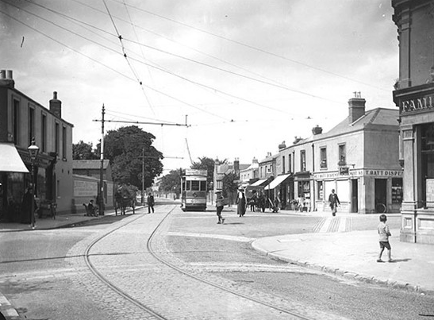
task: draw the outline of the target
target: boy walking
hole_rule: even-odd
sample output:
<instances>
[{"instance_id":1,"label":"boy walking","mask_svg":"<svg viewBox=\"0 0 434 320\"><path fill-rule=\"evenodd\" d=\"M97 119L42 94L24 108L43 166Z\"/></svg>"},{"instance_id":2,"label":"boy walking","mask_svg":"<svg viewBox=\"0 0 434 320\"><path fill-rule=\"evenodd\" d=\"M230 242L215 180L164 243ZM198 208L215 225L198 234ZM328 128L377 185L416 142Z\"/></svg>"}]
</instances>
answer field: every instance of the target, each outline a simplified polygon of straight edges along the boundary
<instances>
[{"instance_id":1,"label":"boy walking","mask_svg":"<svg viewBox=\"0 0 434 320\"><path fill-rule=\"evenodd\" d=\"M223 218L221 214L224 206L224 197L223 197L221 192L216 192L216 208L217 212L218 220L217 224L224 224L225 219Z\"/></svg>"},{"instance_id":2,"label":"boy walking","mask_svg":"<svg viewBox=\"0 0 434 320\"><path fill-rule=\"evenodd\" d=\"M379 256L377 260L377 262L384 262L381 258L383 252L385 248L388 250L388 261L392 263L391 252L391 247L389 242L389 238L391 235L389 228L389 227L386 223L387 219L386 215L382 214L379 218L380 222L377 228L378 230L379 237L380 251Z\"/></svg>"}]
</instances>

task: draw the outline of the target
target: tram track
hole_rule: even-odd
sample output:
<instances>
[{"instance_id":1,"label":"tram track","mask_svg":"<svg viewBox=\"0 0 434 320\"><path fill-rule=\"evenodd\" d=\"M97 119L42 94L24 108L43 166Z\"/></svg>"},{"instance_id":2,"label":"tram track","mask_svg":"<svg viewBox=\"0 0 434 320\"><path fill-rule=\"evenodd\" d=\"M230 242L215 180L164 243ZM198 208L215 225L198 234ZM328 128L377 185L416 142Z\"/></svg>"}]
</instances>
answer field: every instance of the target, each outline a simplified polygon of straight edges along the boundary
<instances>
[{"instance_id":1,"label":"tram track","mask_svg":"<svg viewBox=\"0 0 434 320\"><path fill-rule=\"evenodd\" d=\"M163 254L159 254L154 248L153 244L157 237L159 231L175 208L175 205L158 223L152 231L147 239L146 246L149 253L153 258L163 265L173 270L182 275L206 285L225 292L238 298L240 298L271 309L281 314L288 316L288 319L299 319L310 320L319 318L317 313L315 316L306 315L292 309L283 307L254 296L241 292L226 285L209 280L176 264L165 258ZM140 219L144 215L140 215L133 219L128 221L101 235L88 244L85 250L84 255L86 266L96 278L121 297L132 304L156 319L168 320L173 319L163 315L159 312L138 300L113 283L98 270L91 260L92 255L91 250L99 242L113 234L117 231ZM336 317L330 317L331 320Z\"/></svg>"}]
</instances>

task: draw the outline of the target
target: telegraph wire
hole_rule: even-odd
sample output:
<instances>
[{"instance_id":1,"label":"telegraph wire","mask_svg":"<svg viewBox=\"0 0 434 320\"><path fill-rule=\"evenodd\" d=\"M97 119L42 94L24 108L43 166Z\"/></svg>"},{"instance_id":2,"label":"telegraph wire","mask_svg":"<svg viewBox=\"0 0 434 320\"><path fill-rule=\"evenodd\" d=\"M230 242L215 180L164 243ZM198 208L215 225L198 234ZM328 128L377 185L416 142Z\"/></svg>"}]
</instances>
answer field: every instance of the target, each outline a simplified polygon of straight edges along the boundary
<instances>
[{"instance_id":1,"label":"telegraph wire","mask_svg":"<svg viewBox=\"0 0 434 320\"><path fill-rule=\"evenodd\" d=\"M134 58L130 58L130 59L161 71L169 74L173 76L196 85L207 89L214 93L219 93L242 101L247 102L260 107L276 111L287 114L291 114L283 110L278 109L255 102L251 100L236 96L217 89L201 83L194 81L182 76L165 69L161 67L152 65ZM57 24L49 20L39 16L24 9L20 9L58 27L66 31L78 36L117 54L122 54L117 51L113 49L81 35ZM139 83L142 85L154 91L167 96L177 101L188 105L194 108L204 112L215 116L225 120L229 120L214 113L208 111L204 109L192 105L173 97L158 90L149 86ZM83 56L88 57L88 56L66 45L65 46L68 48L83 55ZM318 99L327 100L326 98L317 97L306 93L305 94ZM34 28L27 25L19 20L15 19L17 21L24 24L39 33L39 31ZM131 80L136 81L129 77L123 74L116 70L116 72L127 78ZM92 58L91 60L100 64L106 67L106 65ZM62 45L64 44L48 36L51 39ZM336 101L330 100L331 101L337 103ZM40 32L41 33L45 35L44 33Z\"/></svg>"},{"instance_id":2,"label":"telegraph wire","mask_svg":"<svg viewBox=\"0 0 434 320\"><path fill-rule=\"evenodd\" d=\"M138 75L137 73L130 62L127 55L124 44L123 45L122 37L115 23L108 7L105 0L103 0L103 2L112 23L116 32L122 48L123 55L129 67L136 79L139 84L142 91L145 97L152 112L155 114L155 113L146 93L142 85L142 81L140 80Z\"/></svg>"},{"instance_id":3,"label":"telegraph wire","mask_svg":"<svg viewBox=\"0 0 434 320\"><path fill-rule=\"evenodd\" d=\"M270 80L273 82L269 82L254 78L238 73L225 69L214 66L192 59L169 52L152 46L146 45L142 43L132 40L126 38L122 38L122 39L147 48L153 50L185 60L214 69L234 75L241 77L264 84L272 86L289 91L297 93L322 100L331 102L341 104L341 102L333 100L312 94L296 89L285 86L274 80ZM104 13L104 12L92 7L77 0L73 0L73 1L95 10L99 12ZM116 17L118 19L122 21L127 22L126 20ZM163 72L167 72L163 67L162 70ZM217 60L219 58L213 57ZM266 77L261 77L266 79ZM150 65L148 66L155 67ZM231 64L227 62L226 63Z\"/></svg>"},{"instance_id":4,"label":"telegraph wire","mask_svg":"<svg viewBox=\"0 0 434 320\"><path fill-rule=\"evenodd\" d=\"M33 27L1 10L0 9L0 13L1 13L17 22L22 24L36 32L61 45L80 55L81 55L98 64L130 80L136 82L136 80L109 66L96 59L93 58L71 47L52 37L41 31L40 31ZM228 119L221 116L198 107L187 102L181 100L166 93L152 87L145 85L149 89L169 98L180 103L188 106L217 117L226 120Z\"/></svg>"},{"instance_id":5,"label":"telegraph wire","mask_svg":"<svg viewBox=\"0 0 434 320\"><path fill-rule=\"evenodd\" d=\"M218 93L246 102L253 104L257 106L287 114L291 114L288 112L268 106L259 103L240 97L225 92L201 83L194 81L170 71L164 68L157 65L155 66L151 64L144 62L134 58L130 57L130 59L142 64L169 74L173 76L196 85L210 90L214 93ZM102 47L117 54L122 54L117 51L113 49L95 41L75 32L74 32L67 28L61 26L49 20L39 16L24 9L20 9L41 19L58 27L62 29L86 40ZM287 90L301 93L307 95L311 97L336 103L340 104L340 102L335 101L299 91L293 90L287 88ZM197 109L218 117L223 118L215 114L200 108L194 107ZM157 90L145 85L147 87L154 91ZM125 52L123 57L127 58ZM143 85L141 81L139 85ZM131 66L128 60L127 60L129 65ZM133 79L128 77L131 81ZM121 45L123 49L123 44L121 44ZM138 79L136 76L136 82Z\"/></svg>"},{"instance_id":6,"label":"telegraph wire","mask_svg":"<svg viewBox=\"0 0 434 320\"><path fill-rule=\"evenodd\" d=\"M141 11L160 18L183 26L215 37L226 41L234 43L239 45L262 53L285 60L305 67L325 73L348 80L354 82L362 84L379 90L386 91L390 91L390 90L383 88L378 87L371 84L354 79L317 67L310 65L306 63L295 60L260 48L235 40L228 38L212 32L207 31L203 29L166 17L144 9L129 4L129 6L139 11ZM114 2L119 2L116 0L110 0Z\"/></svg>"}]
</instances>

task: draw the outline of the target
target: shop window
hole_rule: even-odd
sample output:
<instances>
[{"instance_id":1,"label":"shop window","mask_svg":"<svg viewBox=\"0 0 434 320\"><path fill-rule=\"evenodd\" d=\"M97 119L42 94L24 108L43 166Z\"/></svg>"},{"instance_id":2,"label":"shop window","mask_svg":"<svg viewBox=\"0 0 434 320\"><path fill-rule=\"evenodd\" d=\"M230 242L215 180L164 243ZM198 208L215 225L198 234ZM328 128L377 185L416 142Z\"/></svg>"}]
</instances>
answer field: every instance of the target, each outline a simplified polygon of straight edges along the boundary
<instances>
[{"instance_id":1,"label":"shop window","mask_svg":"<svg viewBox=\"0 0 434 320\"><path fill-rule=\"evenodd\" d=\"M306 154L305 150L301 150L300 153L300 170L301 172L305 172L306 170Z\"/></svg>"},{"instance_id":2,"label":"shop window","mask_svg":"<svg viewBox=\"0 0 434 320\"><path fill-rule=\"evenodd\" d=\"M393 178L392 181L392 203L402 203L403 193L403 182L402 178Z\"/></svg>"},{"instance_id":3,"label":"shop window","mask_svg":"<svg viewBox=\"0 0 434 320\"><path fill-rule=\"evenodd\" d=\"M339 160L338 165L343 166L341 165L346 165L346 145L344 144L340 144L339 147Z\"/></svg>"},{"instance_id":4,"label":"shop window","mask_svg":"<svg viewBox=\"0 0 434 320\"><path fill-rule=\"evenodd\" d=\"M320 200L324 200L324 188L323 181L317 181L317 199Z\"/></svg>"},{"instance_id":5,"label":"shop window","mask_svg":"<svg viewBox=\"0 0 434 320\"><path fill-rule=\"evenodd\" d=\"M327 149L325 147L321 147L323 148L320 148L320 168L327 168Z\"/></svg>"}]
</instances>

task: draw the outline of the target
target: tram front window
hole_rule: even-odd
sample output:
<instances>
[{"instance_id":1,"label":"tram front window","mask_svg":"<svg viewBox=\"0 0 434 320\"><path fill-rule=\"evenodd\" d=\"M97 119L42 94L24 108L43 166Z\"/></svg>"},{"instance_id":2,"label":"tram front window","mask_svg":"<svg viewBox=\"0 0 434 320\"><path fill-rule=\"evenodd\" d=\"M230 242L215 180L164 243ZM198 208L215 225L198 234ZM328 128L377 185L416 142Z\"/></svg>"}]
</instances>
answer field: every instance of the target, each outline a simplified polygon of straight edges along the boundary
<instances>
[{"instance_id":1,"label":"tram front window","mask_svg":"<svg viewBox=\"0 0 434 320\"><path fill-rule=\"evenodd\" d=\"M200 186L199 181L192 181L191 188L192 191L198 191L200 190Z\"/></svg>"}]
</instances>

